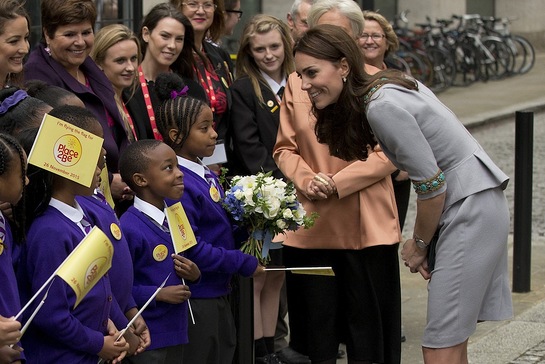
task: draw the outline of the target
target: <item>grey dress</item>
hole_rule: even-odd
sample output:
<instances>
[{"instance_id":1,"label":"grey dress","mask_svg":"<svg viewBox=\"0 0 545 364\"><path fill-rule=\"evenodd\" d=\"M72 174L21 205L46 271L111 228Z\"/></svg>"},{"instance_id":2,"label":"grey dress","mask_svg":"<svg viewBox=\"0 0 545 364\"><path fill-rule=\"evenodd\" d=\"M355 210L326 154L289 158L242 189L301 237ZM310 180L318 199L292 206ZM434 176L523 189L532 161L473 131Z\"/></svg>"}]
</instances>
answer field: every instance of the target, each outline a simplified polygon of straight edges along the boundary
<instances>
[{"instance_id":1,"label":"grey dress","mask_svg":"<svg viewBox=\"0 0 545 364\"><path fill-rule=\"evenodd\" d=\"M440 348L453 346L463 342L475 331L477 320L502 320L512 317L512 307L507 260L507 241L510 220L507 202L503 192L509 179L496 165L453 113L426 87L419 83L419 90L415 91L391 84L385 84L373 94L367 108L367 116L372 129L384 152L399 169L407 171L413 182L434 181L442 170L446 182L436 189L418 194L418 199L427 199L446 191L445 206L440 220L435 267L428 288L428 317L423 339L423 347Z\"/></svg>"}]
</instances>

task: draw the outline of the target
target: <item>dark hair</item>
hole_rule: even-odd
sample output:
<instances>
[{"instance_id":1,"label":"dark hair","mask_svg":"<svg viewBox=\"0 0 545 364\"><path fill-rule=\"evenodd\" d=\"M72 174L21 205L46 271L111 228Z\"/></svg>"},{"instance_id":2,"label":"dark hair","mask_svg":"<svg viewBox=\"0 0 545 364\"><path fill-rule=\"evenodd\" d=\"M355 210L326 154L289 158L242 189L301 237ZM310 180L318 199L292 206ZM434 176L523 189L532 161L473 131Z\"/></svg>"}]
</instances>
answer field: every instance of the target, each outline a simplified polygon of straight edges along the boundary
<instances>
[{"instance_id":1,"label":"dark hair","mask_svg":"<svg viewBox=\"0 0 545 364\"><path fill-rule=\"evenodd\" d=\"M367 119L365 111L366 105L375 89L386 83L392 83L413 90L418 88L415 80L396 70L383 71L371 76L365 73L363 56L359 47L353 38L338 26L325 24L313 27L299 40L294 49L294 53L300 52L315 58L333 63L338 63L345 60L349 66L349 72L337 102L319 110L313 104L312 111L316 118L315 132L319 142L329 145L330 154L348 161L359 159L366 160L368 153L368 148L374 148L377 144Z\"/></svg>"},{"instance_id":2,"label":"dark hair","mask_svg":"<svg viewBox=\"0 0 545 364\"><path fill-rule=\"evenodd\" d=\"M5 29L4 28L7 21L22 17L26 18L27 22L30 28L30 20L27 12L25 8L25 2L17 0L0 0L0 35L4 33Z\"/></svg>"},{"instance_id":3,"label":"dark hair","mask_svg":"<svg viewBox=\"0 0 545 364\"><path fill-rule=\"evenodd\" d=\"M61 87L49 84L41 80L30 80L25 83L25 87L28 94L33 97L37 99L41 100L49 105L54 108L65 105L65 100L70 97L77 97L77 95L68 90Z\"/></svg>"},{"instance_id":4,"label":"dark hair","mask_svg":"<svg viewBox=\"0 0 545 364\"><path fill-rule=\"evenodd\" d=\"M21 168L21 181L23 188L23 194L20 200L13 208L12 230L15 242L19 243L24 240L25 220L25 215L24 208L25 204L26 166L23 148L15 138L8 134L0 133L0 176L4 175L6 172L14 170L14 164L18 158Z\"/></svg>"},{"instance_id":5,"label":"dark hair","mask_svg":"<svg viewBox=\"0 0 545 364\"><path fill-rule=\"evenodd\" d=\"M77 106L69 105L63 105L52 109L49 113L49 115L53 116L73 125L82 129L89 131L96 126L102 127L97 118L92 112L85 108Z\"/></svg>"},{"instance_id":6,"label":"dark hair","mask_svg":"<svg viewBox=\"0 0 545 364\"><path fill-rule=\"evenodd\" d=\"M148 157L149 152L164 143L154 139L143 139L134 142L127 146L120 155L119 161L121 178L133 191L137 191L139 187L134 184L133 177L134 173L143 173L148 169L151 161Z\"/></svg>"},{"instance_id":7,"label":"dark hair","mask_svg":"<svg viewBox=\"0 0 545 364\"><path fill-rule=\"evenodd\" d=\"M42 42L45 42L45 35L52 39L58 27L70 24L78 24L87 21L91 23L92 28L94 28L97 16L96 7L94 1L90 0L41 0L41 20L43 32L42 33Z\"/></svg>"},{"instance_id":8,"label":"dark hair","mask_svg":"<svg viewBox=\"0 0 545 364\"><path fill-rule=\"evenodd\" d=\"M161 101L155 112L157 127L163 138L166 144L177 150L184 144L188 137L192 126L196 123L197 118L204 108L209 106L203 101L190 96L178 96L172 99L172 91L178 92L187 87L181 78L175 74L171 73L163 73L157 76L155 84L156 93ZM168 134L171 128L175 128L178 132L174 142L172 141Z\"/></svg>"},{"instance_id":9,"label":"dark hair","mask_svg":"<svg viewBox=\"0 0 545 364\"><path fill-rule=\"evenodd\" d=\"M12 106L4 113L0 114L0 131L15 136L22 130L39 126L43 118L45 113L49 111L49 106L44 102L36 98L29 96L27 96ZM9 87L11 88L0 89L0 103L12 96L21 89L14 87Z\"/></svg>"},{"instance_id":10,"label":"dark hair","mask_svg":"<svg viewBox=\"0 0 545 364\"><path fill-rule=\"evenodd\" d=\"M0 35L4 34L6 23L11 20L15 19L19 17L23 17L26 19L28 28L30 31L30 19L28 14L25 8L25 2L17 0L0 0ZM9 74L8 77L9 83L13 85L21 85L23 78L23 72L15 74ZM7 80L1 80L4 82Z\"/></svg>"},{"instance_id":11,"label":"dark hair","mask_svg":"<svg viewBox=\"0 0 545 364\"><path fill-rule=\"evenodd\" d=\"M196 52L200 57L204 59L203 55L195 46L194 31L191 23L187 17L179 10L174 6L168 3L159 3L152 8L144 17L138 34L138 38L140 43L142 55L144 59L148 44L144 40L142 34L142 30L145 26L151 33L162 19L169 18L173 18L182 24L185 29L184 40L184 44L180 54L171 66L171 69L178 73L183 77L194 79L194 59L193 52Z\"/></svg>"}]
</instances>

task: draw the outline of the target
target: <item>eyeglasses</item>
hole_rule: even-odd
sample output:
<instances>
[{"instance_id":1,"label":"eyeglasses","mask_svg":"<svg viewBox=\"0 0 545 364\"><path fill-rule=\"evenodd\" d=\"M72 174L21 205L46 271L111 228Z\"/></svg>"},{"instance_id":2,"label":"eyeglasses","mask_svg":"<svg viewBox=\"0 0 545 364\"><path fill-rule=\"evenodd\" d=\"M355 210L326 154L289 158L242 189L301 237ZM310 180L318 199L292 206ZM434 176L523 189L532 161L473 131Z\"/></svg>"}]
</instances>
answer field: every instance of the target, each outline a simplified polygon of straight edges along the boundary
<instances>
[{"instance_id":1,"label":"eyeglasses","mask_svg":"<svg viewBox=\"0 0 545 364\"><path fill-rule=\"evenodd\" d=\"M182 5L187 7L190 11L198 11L201 6L205 12L213 12L217 7L217 5L212 2L208 2L202 3L196 2L190 1L192 2L183 2Z\"/></svg>"},{"instance_id":2,"label":"eyeglasses","mask_svg":"<svg viewBox=\"0 0 545 364\"><path fill-rule=\"evenodd\" d=\"M367 41L369 37L371 37L373 41L379 41L385 37L385 35L383 34L375 33L371 34L363 33L361 36L361 38L366 41Z\"/></svg>"},{"instance_id":3,"label":"eyeglasses","mask_svg":"<svg viewBox=\"0 0 545 364\"><path fill-rule=\"evenodd\" d=\"M238 18L238 19L242 19L241 18L243 14L243 11L239 10L226 10L227 13L232 13L237 14Z\"/></svg>"}]
</instances>

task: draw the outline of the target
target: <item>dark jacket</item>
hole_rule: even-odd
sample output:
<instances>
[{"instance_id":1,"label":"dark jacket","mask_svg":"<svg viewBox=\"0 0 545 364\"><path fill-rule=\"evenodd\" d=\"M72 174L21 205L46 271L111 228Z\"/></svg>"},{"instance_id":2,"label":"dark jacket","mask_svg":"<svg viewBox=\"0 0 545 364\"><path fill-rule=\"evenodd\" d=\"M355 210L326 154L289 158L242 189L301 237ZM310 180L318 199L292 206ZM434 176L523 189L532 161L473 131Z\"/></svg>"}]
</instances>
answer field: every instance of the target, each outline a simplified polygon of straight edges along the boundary
<instances>
[{"instance_id":1,"label":"dark jacket","mask_svg":"<svg viewBox=\"0 0 545 364\"><path fill-rule=\"evenodd\" d=\"M273 171L273 176L282 179L283 175L277 166L272 156L272 152L275 144L279 124L280 106L275 95L269 86L260 82L260 88L265 103L261 103L255 94L251 81L249 77L243 77L236 80L231 87L232 99L231 117L229 133L233 141L234 153L233 152L234 161L231 165L234 169L232 174L240 174L244 175L255 174L261 171Z\"/></svg>"},{"instance_id":2,"label":"dark jacket","mask_svg":"<svg viewBox=\"0 0 545 364\"><path fill-rule=\"evenodd\" d=\"M104 134L104 147L107 152L107 163L109 171L113 173L118 172L118 162L120 150L126 146L128 141L123 122L114 98L114 91L110 81L89 56L79 68L87 78L90 88L81 84L69 74L63 66L52 58L45 50L44 45L40 44L31 52L28 60L24 67L24 73L25 81L33 79L41 80L49 84L60 87L72 92L82 100L86 107L96 116L103 128ZM107 112L114 121L111 127L108 122Z\"/></svg>"}]
</instances>

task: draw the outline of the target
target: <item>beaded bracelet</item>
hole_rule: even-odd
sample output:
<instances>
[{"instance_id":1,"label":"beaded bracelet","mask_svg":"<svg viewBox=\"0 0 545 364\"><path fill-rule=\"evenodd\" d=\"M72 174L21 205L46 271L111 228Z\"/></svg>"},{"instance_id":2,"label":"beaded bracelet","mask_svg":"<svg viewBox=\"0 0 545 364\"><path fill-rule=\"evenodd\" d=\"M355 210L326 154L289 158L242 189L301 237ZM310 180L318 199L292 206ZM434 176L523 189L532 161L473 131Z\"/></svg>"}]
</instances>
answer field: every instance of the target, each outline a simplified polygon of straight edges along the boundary
<instances>
[{"instance_id":1,"label":"beaded bracelet","mask_svg":"<svg viewBox=\"0 0 545 364\"><path fill-rule=\"evenodd\" d=\"M440 169L433 178L422 181L412 181L414 191L418 194L424 194L429 193L435 191L439 189L444 185L445 181L445 177L443 172Z\"/></svg>"}]
</instances>

